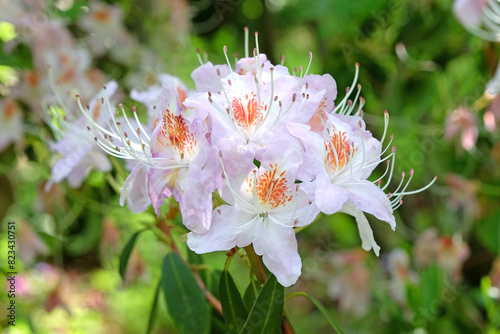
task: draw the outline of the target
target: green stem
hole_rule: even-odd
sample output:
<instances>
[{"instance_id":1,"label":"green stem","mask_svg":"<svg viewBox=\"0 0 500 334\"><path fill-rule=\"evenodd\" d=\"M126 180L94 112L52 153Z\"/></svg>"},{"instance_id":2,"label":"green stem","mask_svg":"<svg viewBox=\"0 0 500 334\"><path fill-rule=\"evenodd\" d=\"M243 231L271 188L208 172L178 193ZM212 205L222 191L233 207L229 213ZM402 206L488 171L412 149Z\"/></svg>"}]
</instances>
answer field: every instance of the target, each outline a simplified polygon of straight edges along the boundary
<instances>
[{"instance_id":1,"label":"green stem","mask_svg":"<svg viewBox=\"0 0 500 334\"><path fill-rule=\"evenodd\" d=\"M227 253L227 257L224 268L227 272L229 270L229 266L232 260L239 249L238 247L234 247L231 251Z\"/></svg>"},{"instance_id":2,"label":"green stem","mask_svg":"<svg viewBox=\"0 0 500 334\"><path fill-rule=\"evenodd\" d=\"M109 184L113 189L116 193L120 194L121 192L121 188L120 186L110 173L108 173L110 172L106 173L106 179Z\"/></svg>"},{"instance_id":3,"label":"green stem","mask_svg":"<svg viewBox=\"0 0 500 334\"><path fill-rule=\"evenodd\" d=\"M290 293L286 295L285 294L284 300L285 298L285 301L292 298L299 296L302 296L307 298L309 296L306 293L298 291Z\"/></svg>"},{"instance_id":4,"label":"green stem","mask_svg":"<svg viewBox=\"0 0 500 334\"><path fill-rule=\"evenodd\" d=\"M314 304L327 320L335 331L339 334L344 334L343 330L340 325L333 317L323 305L315 298L303 292L297 291L298 292L293 292L285 296L285 301L289 299L297 296L301 296L306 298L313 304Z\"/></svg>"},{"instance_id":5,"label":"green stem","mask_svg":"<svg viewBox=\"0 0 500 334\"><path fill-rule=\"evenodd\" d=\"M173 252L177 253L184 262L189 266L192 271L195 278L198 284L204 293L206 299L219 314L223 315L222 307L220 301L214 296L211 293L201 279L197 270L195 270L189 262L185 260L178 248L170 231L172 227L166 224L164 230L157 225L149 225L154 232L159 238L159 239L167 244L171 248ZM156 224L165 223L164 221L158 220Z\"/></svg>"},{"instance_id":6,"label":"green stem","mask_svg":"<svg viewBox=\"0 0 500 334\"><path fill-rule=\"evenodd\" d=\"M248 246L244 247L251 265L251 269L254 274L255 275L257 280L260 284L264 284L266 282L267 278L263 269L262 264L259 257L255 252L254 248L252 244Z\"/></svg>"},{"instance_id":7,"label":"green stem","mask_svg":"<svg viewBox=\"0 0 500 334\"><path fill-rule=\"evenodd\" d=\"M116 170L117 172L123 179L124 181L127 177L128 175L129 174L125 172L122 167L118 162L116 158L112 156L109 156L109 158L113 166Z\"/></svg>"}]
</instances>

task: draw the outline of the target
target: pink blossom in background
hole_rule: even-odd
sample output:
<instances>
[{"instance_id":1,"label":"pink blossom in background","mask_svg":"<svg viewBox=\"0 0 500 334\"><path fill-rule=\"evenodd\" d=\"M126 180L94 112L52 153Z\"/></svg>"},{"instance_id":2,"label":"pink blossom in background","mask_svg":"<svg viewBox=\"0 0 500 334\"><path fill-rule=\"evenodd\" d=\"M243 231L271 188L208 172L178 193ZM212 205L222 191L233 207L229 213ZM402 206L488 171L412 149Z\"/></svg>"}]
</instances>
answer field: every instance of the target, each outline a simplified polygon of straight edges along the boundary
<instances>
[{"instance_id":1,"label":"pink blossom in background","mask_svg":"<svg viewBox=\"0 0 500 334\"><path fill-rule=\"evenodd\" d=\"M88 6L90 10L78 20L78 26L88 34L86 38L90 49L95 56L101 56L106 53L110 53L111 57L121 63L131 63L137 55L139 50L139 45L127 31L123 23L123 12L121 6L108 4L98 1L91 1Z\"/></svg>"},{"instance_id":2,"label":"pink blossom in background","mask_svg":"<svg viewBox=\"0 0 500 334\"><path fill-rule=\"evenodd\" d=\"M445 271L449 276L458 281L461 276L462 265L469 256L470 252L469 246L458 236L453 237L445 236L439 236L436 228L429 228L422 233L415 243L414 252L415 261L418 266L426 266L435 263Z\"/></svg>"},{"instance_id":3,"label":"pink blossom in background","mask_svg":"<svg viewBox=\"0 0 500 334\"><path fill-rule=\"evenodd\" d=\"M390 276L389 289L392 297L399 303L403 305L407 305L407 287L409 283L417 283L419 278L416 272L413 271L410 266L410 258L407 252L400 248L396 248L387 255L387 265Z\"/></svg>"},{"instance_id":4,"label":"pink blossom in background","mask_svg":"<svg viewBox=\"0 0 500 334\"><path fill-rule=\"evenodd\" d=\"M65 178L72 187L79 187L91 169L95 169L104 172L111 170L111 164L106 155L97 145L91 132L86 127L86 121L83 115L76 120L69 118L59 117L59 125L52 125L52 131L61 138L50 145L50 149L59 154L59 158L54 164L52 168L51 178L45 188L49 190L52 184L61 182ZM109 115L101 109L101 103L98 97L102 92L88 104L88 109L92 116L95 122L101 126L107 126ZM118 87L114 81L107 84L107 89L112 96ZM57 114L57 110L52 112Z\"/></svg>"},{"instance_id":5,"label":"pink blossom in background","mask_svg":"<svg viewBox=\"0 0 500 334\"><path fill-rule=\"evenodd\" d=\"M372 278L371 272L366 262L367 254L361 249L354 249L352 250L338 252L333 255L332 262L334 268L334 273L329 282L328 295L338 302L339 309L345 312L351 313L357 316L361 316L367 313L371 304L372 300L369 283Z\"/></svg>"},{"instance_id":6,"label":"pink blossom in background","mask_svg":"<svg viewBox=\"0 0 500 334\"><path fill-rule=\"evenodd\" d=\"M6 149L10 145L19 141L21 141L24 135L23 116L22 111L19 106L14 100L9 98L5 98L0 100L0 152Z\"/></svg>"},{"instance_id":7,"label":"pink blossom in background","mask_svg":"<svg viewBox=\"0 0 500 334\"><path fill-rule=\"evenodd\" d=\"M38 235L33 229L30 225L30 222L22 219L19 223L18 249L19 257L25 264L32 264L37 260L37 256L42 255L46 255L49 253L49 249L42 239Z\"/></svg>"},{"instance_id":8,"label":"pink blossom in background","mask_svg":"<svg viewBox=\"0 0 500 334\"><path fill-rule=\"evenodd\" d=\"M489 275L489 276L491 280L492 286L496 287L500 289L500 258L497 258L493 261L492 266Z\"/></svg>"},{"instance_id":9,"label":"pink blossom in background","mask_svg":"<svg viewBox=\"0 0 500 334\"><path fill-rule=\"evenodd\" d=\"M460 107L447 115L445 126L445 138L450 140L460 135L460 140L461 144L464 149L469 151L475 148L476 143L478 135L478 132L476 115L474 114L468 109L464 107Z\"/></svg>"},{"instance_id":10,"label":"pink blossom in background","mask_svg":"<svg viewBox=\"0 0 500 334\"><path fill-rule=\"evenodd\" d=\"M462 211L467 218L478 218L480 213L480 207L478 201L477 195L480 188L480 182L475 180L469 180L457 174L446 174L445 181L450 191L448 199L448 206L459 215L462 215Z\"/></svg>"}]
</instances>

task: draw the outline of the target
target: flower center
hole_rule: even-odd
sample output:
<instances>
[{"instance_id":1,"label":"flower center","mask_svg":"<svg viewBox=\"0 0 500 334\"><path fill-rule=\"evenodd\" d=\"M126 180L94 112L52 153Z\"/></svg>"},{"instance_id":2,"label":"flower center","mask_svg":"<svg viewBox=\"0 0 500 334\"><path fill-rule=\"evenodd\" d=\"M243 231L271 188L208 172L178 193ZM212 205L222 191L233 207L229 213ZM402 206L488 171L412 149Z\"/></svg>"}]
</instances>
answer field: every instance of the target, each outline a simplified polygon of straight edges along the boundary
<instances>
[{"instance_id":1,"label":"flower center","mask_svg":"<svg viewBox=\"0 0 500 334\"><path fill-rule=\"evenodd\" d=\"M164 117L164 122L161 131L161 135L157 139L165 146L173 148L175 152L179 154L183 160L186 155L190 157L194 155L194 149L197 143L192 132L190 131L186 121L182 115L174 115L167 109L167 113Z\"/></svg>"},{"instance_id":2,"label":"flower center","mask_svg":"<svg viewBox=\"0 0 500 334\"><path fill-rule=\"evenodd\" d=\"M7 98L4 114L6 116L4 116L6 120L9 120L16 112L16 107L13 101L8 99Z\"/></svg>"},{"instance_id":3,"label":"flower center","mask_svg":"<svg viewBox=\"0 0 500 334\"><path fill-rule=\"evenodd\" d=\"M251 94L245 94L244 98L238 97L233 97L231 104L234 114L234 119L237 124L243 129L247 131L251 130L259 123L263 121L263 112L267 110L267 105L262 102L260 112L256 94L252 92Z\"/></svg>"},{"instance_id":4,"label":"flower center","mask_svg":"<svg viewBox=\"0 0 500 334\"><path fill-rule=\"evenodd\" d=\"M349 161L353 155L357 150L350 145L347 140L345 132L335 131L330 136L330 141L325 141L324 144L327 154L325 158L325 165L327 169L330 176L343 168Z\"/></svg>"},{"instance_id":5,"label":"flower center","mask_svg":"<svg viewBox=\"0 0 500 334\"><path fill-rule=\"evenodd\" d=\"M103 23L108 21L110 17L110 16L109 12L105 9L99 9L95 11L93 15L95 20L98 22Z\"/></svg>"},{"instance_id":6,"label":"flower center","mask_svg":"<svg viewBox=\"0 0 500 334\"><path fill-rule=\"evenodd\" d=\"M270 164L270 169L264 172L259 174L256 180L254 180L254 175L247 177L246 184L246 189L249 194L255 194L259 203L259 207L266 212L272 210L289 202L293 199L293 194L289 188L287 179L285 178L286 170L279 173L277 164ZM254 186L256 182L256 191Z\"/></svg>"}]
</instances>

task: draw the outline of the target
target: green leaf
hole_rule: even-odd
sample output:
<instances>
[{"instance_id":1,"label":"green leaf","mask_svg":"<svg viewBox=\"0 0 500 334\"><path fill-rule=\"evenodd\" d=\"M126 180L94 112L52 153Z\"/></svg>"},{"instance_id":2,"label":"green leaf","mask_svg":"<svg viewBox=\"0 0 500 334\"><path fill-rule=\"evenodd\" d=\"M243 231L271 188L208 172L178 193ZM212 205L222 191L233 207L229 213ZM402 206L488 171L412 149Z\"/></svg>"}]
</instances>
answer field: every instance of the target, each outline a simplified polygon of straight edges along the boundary
<instances>
[{"instance_id":1,"label":"green leaf","mask_svg":"<svg viewBox=\"0 0 500 334\"><path fill-rule=\"evenodd\" d=\"M206 286L212 294L212 295L218 299L220 299L219 284L222 273L222 271L217 269L210 272L207 271L206 279L204 282Z\"/></svg>"},{"instance_id":2,"label":"green leaf","mask_svg":"<svg viewBox=\"0 0 500 334\"><path fill-rule=\"evenodd\" d=\"M245 322L248 316L248 312L243 301L236 285L230 274L226 269L222 273L219 284L220 299L222 306L224 319L228 333L239 333Z\"/></svg>"},{"instance_id":3,"label":"green leaf","mask_svg":"<svg viewBox=\"0 0 500 334\"><path fill-rule=\"evenodd\" d=\"M302 296L306 298L318 308L318 309L328 321L333 328L338 334L342 334L344 333L341 327L328 310L324 307L320 301L304 292L294 292L293 294L289 295L289 297Z\"/></svg>"},{"instance_id":4,"label":"green leaf","mask_svg":"<svg viewBox=\"0 0 500 334\"><path fill-rule=\"evenodd\" d=\"M438 309L443 303L442 294L444 287L445 278L442 269L436 265L431 265L419 271L420 280L418 285L408 285L407 296L409 305L415 314L419 316L428 317L431 315L435 316Z\"/></svg>"},{"instance_id":5,"label":"green leaf","mask_svg":"<svg viewBox=\"0 0 500 334\"><path fill-rule=\"evenodd\" d=\"M85 14L85 12L82 8L83 6L88 5L86 0L82 0L76 0L71 7L64 10L61 10L57 8L54 8L57 12L60 17L69 19L72 21L74 21Z\"/></svg>"},{"instance_id":6,"label":"green leaf","mask_svg":"<svg viewBox=\"0 0 500 334\"><path fill-rule=\"evenodd\" d=\"M161 279L157 286L154 297L148 322L146 333L147 334L151 333L152 329L153 329L154 321L156 317L158 301L158 298L161 286Z\"/></svg>"},{"instance_id":7,"label":"green leaf","mask_svg":"<svg viewBox=\"0 0 500 334\"><path fill-rule=\"evenodd\" d=\"M491 251L500 256L500 210L496 210L496 211L489 215L489 217L485 220L476 225L476 233L479 239L485 247L487 247Z\"/></svg>"},{"instance_id":8,"label":"green leaf","mask_svg":"<svg viewBox=\"0 0 500 334\"><path fill-rule=\"evenodd\" d=\"M283 311L284 297L284 288L278 283L276 278L272 275L271 275L260 292L240 333L249 333L256 334L260 333L264 334L281 333L281 324Z\"/></svg>"},{"instance_id":9,"label":"green leaf","mask_svg":"<svg viewBox=\"0 0 500 334\"><path fill-rule=\"evenodd\" d=\"M210 333L213 334L226 334L226 328L224 322L221 317L219 313L218 312L214 310L212 314L211 329Z\"/></svg>"},{"instance_id":10,"label":"green leaf","mask_svg":"<svg viewBox=\"0 0 500 334\"><path fill-rule=\"evenodd\" d=\"M191 271L181 258L175 253L168 253L164 260L162 271L162 286L168 310L173 320L182 334L201 334L210 332L210 308L206 300L203 292Z\"/></svg>"},{"instance_id":11,"label":"green leaf","mask_svg":"<svg viewBox=\"0 0 500 334\"><path fill-rule=\"evenodd\" d=\"M146 230L144 229L133 234L132 236L125 246L120 256L119 263L119 272L122 279L125 279L125 275L129 259L130 256L135 244L137 239L142 232Z\"/></svg>"},{"instance_id":12,"label":"green leaf","mask_svg":"<svg viewBox=\"0 0 500 334\"><path fill-rule=\"evenodd\" d=\"M247 309L251 309L261 289L260 285L252 276L250 284L249 284L244 293L244 295L243 299Z\"/></svg>"},{"instance_id":13,"label":"green leaf","mask_svg":"<svg viewBox=\"0 0 500 334\"><path fill-rule=\"evenodd\" d=\"M96 212L90 211L87 216L82 225L79 226L79 221L75 221L74 225L79 227L81 226L81 230L79 232L66 237L65 244L66 250L73 256L84 254L96 248L101 239L102 231L102 215ZM75 204L75 212L82 212L84 207L80 202L79 204ZM75 220L77 216L76 214Z\"/></svg>"}]
</instances>

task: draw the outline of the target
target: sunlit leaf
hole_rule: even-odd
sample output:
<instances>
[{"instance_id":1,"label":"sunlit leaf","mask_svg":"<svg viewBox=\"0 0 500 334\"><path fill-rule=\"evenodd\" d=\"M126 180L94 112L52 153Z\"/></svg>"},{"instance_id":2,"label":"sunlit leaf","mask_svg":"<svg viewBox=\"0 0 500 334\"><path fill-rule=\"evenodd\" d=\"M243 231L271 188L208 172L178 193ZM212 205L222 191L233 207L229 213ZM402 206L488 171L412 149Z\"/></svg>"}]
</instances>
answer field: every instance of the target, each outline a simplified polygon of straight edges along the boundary
<instances>
[{"instance_id":1,"label":"sunlit leaf","mask_svg":"<svg viewBox=\"0 0 500 334\"><path fill-rule=\"evenodd\" d=\"M125 279L125 275L129 259L138 237L145 230L143 229L133 234L125 246L120 256L119 263L119 272L122 279Z\"/></svg>"},{"instance_id":2,"label":"sunlit leaf","mask_svg":"<svg viewBox=\"0 0 500 334\"><path fill-rule=\"evenodd\" d=\"M151 333L151 332L153 328L157 312L158 298L160 292L161 284L161 280L160 280L155 291L153 302L152 304L148 322L146 333L147 334Z\"/></svg>"}]
</instances>

